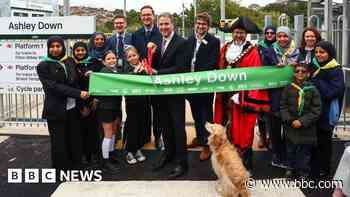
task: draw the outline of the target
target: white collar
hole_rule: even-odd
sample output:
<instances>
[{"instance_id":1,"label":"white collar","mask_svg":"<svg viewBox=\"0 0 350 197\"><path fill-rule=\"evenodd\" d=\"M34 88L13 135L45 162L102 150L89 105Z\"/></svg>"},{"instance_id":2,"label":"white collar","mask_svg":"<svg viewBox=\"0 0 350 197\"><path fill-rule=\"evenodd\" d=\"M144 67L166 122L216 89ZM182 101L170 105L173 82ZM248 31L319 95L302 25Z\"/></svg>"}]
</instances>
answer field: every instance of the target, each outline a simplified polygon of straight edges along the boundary
<instances>
[{"instance_id":1,"label":"white collar","mask_svg":"<svg viewBox=\"0 0 350 197\"><path fill-rule=\"evenodd\" d=\"M125 30L124 32L120 34L121 33L115 32L116 37L122 36L124 39L126 32Z\"/></svg>"},{"instance_id":2,"label":"white collar","mask_svg":"<svg viewBox=\"0 0 350 197\"><path fill-rule=\"evenodd\" d=\"M196 40L203 40L207 34L207 31L203 36L199 37L199 36L196 32L195 35Z\"/></svg>"},{"instance_id":3,"label":"white collar","mask_svg":"<svg viewBox=\"0 0 350 197\"><path fill-rule=\"evenodd\" d=\"M164 36L163 39L167 41L168 44L172 39L175 33L174 34L174 30L170 35L170 36L166 38Z\"/></svg>"},{"instance_id":4,"label":"white collar","mask_svg":"<svg viewBox=\"0 0 350 197\"><path fill-rule=\"evenodd\" d=\"M152 32L154 27L153 25L149 28L148 29L145 25L144 28L145 32L150 31L148 32Z\"/></svg>"},{"instance_id":5,"label":"white collar","mask_svg":"<svg viewBox=\"0 0 350 197\"><path fill-rule=\"evenodd\" d=\"M235 45L233 41L232 43L228 48L226 52L225 56L228 62L232 62L233 61L242 53L244 45L246 44L246 41L240 45Z\"/></svg>"},{"instance_id":6,"label":"white collar","mask_svg":"<svg viewBox=\"0 0 350 197\"><path fill-rule=\"evenodd\" d=\"M237 47L242 47L247 43L246 39L242 44L238 45L236 45L234 41L232 42L231 47L233 45Z\"/></svg>"}]
</instances>

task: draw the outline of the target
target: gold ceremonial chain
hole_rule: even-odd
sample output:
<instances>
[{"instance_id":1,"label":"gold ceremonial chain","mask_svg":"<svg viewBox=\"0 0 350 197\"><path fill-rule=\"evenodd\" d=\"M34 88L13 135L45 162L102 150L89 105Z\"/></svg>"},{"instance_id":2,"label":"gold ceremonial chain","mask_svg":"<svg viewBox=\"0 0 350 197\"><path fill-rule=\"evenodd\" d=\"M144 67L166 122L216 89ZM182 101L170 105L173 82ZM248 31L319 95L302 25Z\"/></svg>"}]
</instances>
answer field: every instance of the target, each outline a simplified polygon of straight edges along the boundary
<instances>
[{"instance_id":1,"label":"gold ceremonial chain","mask_svg":"<svg viewBox=\"0 0 350 197\"><path fill-rule=\"evenodd\" d=\"M227 68L231 68L235 66L236 62L237 64L239 60L240 61L249 51L250 53L250 50L255 46L249 42L250 46L249 44L249 47L245 50L233 60L229 62L228 61L228 65Z\"/></svg>"}]
</instances>

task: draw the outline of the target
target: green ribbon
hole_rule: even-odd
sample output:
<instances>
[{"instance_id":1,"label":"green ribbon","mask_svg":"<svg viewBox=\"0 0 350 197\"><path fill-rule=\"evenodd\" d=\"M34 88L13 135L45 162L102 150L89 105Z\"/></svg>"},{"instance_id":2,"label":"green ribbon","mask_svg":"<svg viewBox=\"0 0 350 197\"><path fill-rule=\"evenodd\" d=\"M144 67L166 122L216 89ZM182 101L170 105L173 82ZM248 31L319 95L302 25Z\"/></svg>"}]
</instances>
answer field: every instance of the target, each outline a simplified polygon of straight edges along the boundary
<instances>
[{"instance_id":1,"label":"green ribbon","mask_svg":"<svg viewBox=\"0 0 350 197\"><path fill-rule=\"evenodd\" d=\"M181 94L206 93L217 92L229 92L243 90L250 90L265 89L283 87L291 83L293 76L293 70L292 66L287 66L280 68L273 66L265 66L261 67L239 68L217 70L174 74L145 76L139 75L116 74L104 73L93 73L90 78L89 91L90 95L107 96L132 95L158 95Z\"/></svg>"}]
</instances>

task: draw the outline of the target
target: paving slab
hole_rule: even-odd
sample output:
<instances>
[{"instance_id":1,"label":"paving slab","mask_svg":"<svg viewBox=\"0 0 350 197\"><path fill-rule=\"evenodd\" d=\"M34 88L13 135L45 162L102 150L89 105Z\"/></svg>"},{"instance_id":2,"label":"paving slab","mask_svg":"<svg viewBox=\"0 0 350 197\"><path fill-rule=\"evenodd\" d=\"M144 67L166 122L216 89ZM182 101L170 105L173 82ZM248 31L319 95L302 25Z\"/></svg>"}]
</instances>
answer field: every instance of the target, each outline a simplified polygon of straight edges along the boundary
<instances>
[{"instance_id":1,"label":"paving slab","mask_svg":"<svg viewBox=\"0 0 350 197\"><path fill-rule=\"evenodd\" d=\"M122 181L118 182L70 182L62 183L50 197L64 197L68 196L91 197L156 197L160 196L173 197L218 197L220 196L216 191L215 187L217 183L214 181ZM251 190L251 197L304 197L304 194L297 188L268 188L266 189L262 187L261 181L257 181L255 190Z\"/></svg>"}]
</instances>

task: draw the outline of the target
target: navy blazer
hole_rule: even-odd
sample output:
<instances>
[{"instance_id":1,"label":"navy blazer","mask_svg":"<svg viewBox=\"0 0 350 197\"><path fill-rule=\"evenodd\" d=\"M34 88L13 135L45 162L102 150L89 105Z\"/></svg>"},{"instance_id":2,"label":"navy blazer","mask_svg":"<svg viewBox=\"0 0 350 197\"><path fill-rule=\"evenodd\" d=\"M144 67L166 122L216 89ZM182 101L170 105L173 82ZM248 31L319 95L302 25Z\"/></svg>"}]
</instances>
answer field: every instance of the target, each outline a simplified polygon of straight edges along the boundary
<instances>
[{"instance_id":1,"label":"navy blazer","mask_svg":"<svg viewBox=\"0 0 350 197\"><path fill-rule=\"evenodd\" d=\"M211 70L215 69L217 62L219 58L220 50L220 40L214 36L208 33L207 33L198 49L196 56L195 67L195 71L204 71ZM188 49L188 61L190 62L186 63L191 67L191 63L193 58L197 40L196 39L195 34L194 34L190 37L189 37L186 43L186 49Z\"/></svg>"},{"instance_id":2,"label":"navy blazer","mask_svg":"<svg viewBox=\"0 0 350 197\"><path fill-rule=\"evenodd\" d=\"M140 55L141 60L142 59L147 57L147 45L146 41L145 28L143 27L141 28L132 34L132 38L131 42L133 46L137 49ZM158 28L159 27L154 26L152 30L150 38L150 42L152 42L154 43L160 48L162 40L162 37Z\"/></svg>"},{"instance_id":3,"label":"navy blazer","mask_svg":"<svg viewBox=\"0 0 350 197\"><path fill-rule=\"evenodd\" d=\"M118 38L117 33L114 33L111 37L107 39L107 48L108 50L112 50L117 56L118 54L118 50L117 46L118 42ZM132 38L132 34L126 32L124 36L124 49L131 45ZM123 70L127 65L127 59L123 50L122 57L123 55L122 60L124 60L120 63L117 64L122 67Z\"/></svg>"},{"instance_id":4,"label":"navy blazer","mask_svg":"<svg viewBox=\"0 0 350 197\"><path fill-rule=\"evenodd\" d=\"M108 50L112 50L115 54L118 54L118 50L117 46L118 42L117 34L115 33L109 38L108 38L106 43ZM126 32L124 38L124 48L128 47L126 46L128 45L132 45L132 34ZM125 59L125 57L122 58Z\"/></svg>"}]
</instances>

